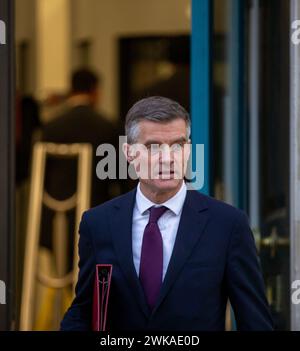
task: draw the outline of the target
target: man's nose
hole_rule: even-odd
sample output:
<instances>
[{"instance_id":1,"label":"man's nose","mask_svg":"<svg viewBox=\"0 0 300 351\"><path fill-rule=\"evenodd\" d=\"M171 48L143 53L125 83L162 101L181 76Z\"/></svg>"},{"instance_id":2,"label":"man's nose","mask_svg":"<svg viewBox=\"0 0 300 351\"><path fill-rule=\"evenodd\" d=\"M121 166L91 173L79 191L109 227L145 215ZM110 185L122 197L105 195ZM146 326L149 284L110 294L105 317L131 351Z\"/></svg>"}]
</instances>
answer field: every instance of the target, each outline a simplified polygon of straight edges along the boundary
<instances>
[{"instance_id":1,"label":"man's nose","mask_svg":"<svg viewBox=\"0 0 300 351\"><path fill-rule=\"evenodd\" d=\"M169 145L163 145L162 147L161 145L160 156L160 162L169 162L173 161L173 153Z\"/></svg>"}]
</instances>

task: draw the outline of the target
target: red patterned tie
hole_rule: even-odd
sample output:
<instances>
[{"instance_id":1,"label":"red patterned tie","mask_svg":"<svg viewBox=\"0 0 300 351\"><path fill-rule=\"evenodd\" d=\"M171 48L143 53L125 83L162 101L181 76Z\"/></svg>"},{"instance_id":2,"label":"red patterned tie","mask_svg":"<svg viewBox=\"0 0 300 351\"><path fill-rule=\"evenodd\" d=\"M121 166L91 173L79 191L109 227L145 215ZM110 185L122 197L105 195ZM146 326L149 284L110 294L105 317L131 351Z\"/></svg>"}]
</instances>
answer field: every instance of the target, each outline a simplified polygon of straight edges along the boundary
<instances>
[{"instance_id":1,"label":"red patterned tie","mask_svg":"<svg viewBox=\"0 0 300 351\"><path fill-rule=\"evenodd\" d=\"M149 221L145 228L143 238L142 248L141 252L140 271L139 275L147 301L151 309L153 309L157 300L162 283L163 261L163 245L161 233L159 229L157 221L168 208L163 206L159 207L151 207Z\"/></svg>"}]
</instances>

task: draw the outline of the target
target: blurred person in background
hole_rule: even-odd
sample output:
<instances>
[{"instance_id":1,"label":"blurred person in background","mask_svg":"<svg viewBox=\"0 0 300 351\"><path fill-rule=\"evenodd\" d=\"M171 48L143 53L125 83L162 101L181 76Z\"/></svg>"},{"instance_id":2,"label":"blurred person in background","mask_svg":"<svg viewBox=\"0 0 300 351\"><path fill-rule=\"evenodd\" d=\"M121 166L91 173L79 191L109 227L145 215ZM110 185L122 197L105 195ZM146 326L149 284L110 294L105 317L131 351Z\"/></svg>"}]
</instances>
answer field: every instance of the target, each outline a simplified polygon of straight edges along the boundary
<instances>
[{"instance_id":1,"label":"blurred person in background","mask_svg":"<svg viewBox=\"0 0 300 351\"><path fill-rule=\"evenodd\" d=\"M81 68L73 72L71 79L71 90L70 95L65 104L65 109L42 128L42 141L47 142L68 144L73 143L90 143L93 149L92 153L91 186L91 208L102 203L119 194L120 190L117 181L108 179L102 180L98 179L96 173L96 166L100 159L96 155L96 150L99 145L104 143L108 143L117 147L118 137L118 128L104 116L95 110L101 95L101 78L96 75L93 71L87 68ZM77 168L78 162L77 158L68 159L64 158L61 159L48 157L46 164L45 182L44 187L48 194L57 200L64 200L69 198L77 191ZM41 240L40 245L53 251L53 223L54 213L44 206L42 214L41 235ZM73 210L68 212L68 235L69 239L68 247L69 269L72 269L73 259L72 260L75 223L75 211Z\"/></svg>"},{"instance_id":2,"label":"blurred person in background","mask_svg":"<svg viewBox=\"0 0 300 351\"><path fill-rule=\"evenodd\" d=\"M64 112L53 120L44 126L42 133L42 141L57 143L91 143L93 148L92 184L91 195L91 207L108 200L111 196L116 195L112 189L115 182L107 180L99 180L96 175L96 164L98 160L96 158L96 150L99 145L103 143L108 143L117 146L118 138L118 132L117 127L104 116L96 111L96 107L101 94L101 78L97 76L94 72L86 68L81 68L73 72L71 79L71 94L66 104L66 108ZM48 164L47 167L46 184L47 190L56 198L62 200L72 195L76 189L76 161L70 163L63 159L62 162L55 161L55 168Z\"/></svg>"}]
</instances>

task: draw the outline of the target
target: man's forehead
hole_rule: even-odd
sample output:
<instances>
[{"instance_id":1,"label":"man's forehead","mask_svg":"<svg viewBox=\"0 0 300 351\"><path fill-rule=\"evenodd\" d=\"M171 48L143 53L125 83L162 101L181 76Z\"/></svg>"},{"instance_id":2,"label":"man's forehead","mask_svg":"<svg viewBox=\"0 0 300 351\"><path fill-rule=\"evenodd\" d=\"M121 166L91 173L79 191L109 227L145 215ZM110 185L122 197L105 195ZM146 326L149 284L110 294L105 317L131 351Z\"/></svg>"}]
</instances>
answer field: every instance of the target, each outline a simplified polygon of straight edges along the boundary
<instances>
[{"instance_id":1,"label":"man's forehead","mask_svg":"<svg viewBox=\"0 0 300 351\"><path fill-rule=\"evenodd\" d=\"M142 139L153 140L153 139L162 142L175 141L178 139L186 138L186 124L184 120L180 119L176 119L169 122L162 123L149 121L140 121L140 136Z\"/></svg>"},{"instance_id":2,"label":"man's forehead","mask_svg":"<svg viewBox=\"0 0 300 351\"><path fill-rule=\"evenodd\" d=\"M144 120L139 121L139 123L140 127L145 128L158 129L163 128L167 128L171 125L181 127L185 127L186 125L186 123L184 119L178 117L169 121L157 122L158 121Z\"/></svg>"}]
</instances>

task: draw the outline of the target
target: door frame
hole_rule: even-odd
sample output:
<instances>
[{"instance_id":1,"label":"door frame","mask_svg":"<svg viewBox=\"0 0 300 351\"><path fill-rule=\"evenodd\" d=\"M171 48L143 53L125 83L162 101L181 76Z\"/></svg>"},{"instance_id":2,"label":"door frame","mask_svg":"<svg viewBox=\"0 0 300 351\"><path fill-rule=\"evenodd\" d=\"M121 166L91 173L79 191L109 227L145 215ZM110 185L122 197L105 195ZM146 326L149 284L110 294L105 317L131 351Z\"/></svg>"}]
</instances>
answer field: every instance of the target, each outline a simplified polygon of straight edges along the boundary
<instances>
[{"instance_id":1,"label":"door frame","mask_svg":"<svg viewBox=\"0 0 300 351\"><path fill-rule=\"evenodd\" d=\"M204 144L204 186L199 190L207 195L211 193L211 185L210 179L211 175L210 168L210 132L212 97L212 69L211 65L212 59L212 0L191 0L192 7L191 42L191 95L192 145L193 150L192 157L192 164L195 165L195 152L197 144Z\"/></svg>"},{"instance_id":2,"label":"door frame","mask_svg":"<svg viewBox=\"0 0 300 351\"><path fill-rule=\"evenodd\" d=\"M300 164L299 151L300 129L300 58L300 44L296 45L290 39L290 271L291 293L292 295L294 289L299 290L299 285L294 283L300 279L300 195ZM291 311L291 331L300 331L300 304L294 304L291 297L290 313ZM294 20L300 20L300 5L298 0L290 0L290 23L292 24ZM290 26L291 36L295 29Z\"/></svg>"},{"instance_id":3,"label":"door frame","mask_svg":"<svg viewBox=\"0 0 300 351\"><path fill-rule=\"evenodd\" d=\"M15 181L15 63L15 57L14 46L15 48L14 33L15 26L14 17L14 0L0 0L0 19L2 22L2 29L5 28L5 42L0 45L0 145L0 243L0 280L4 281L5 285L6 304L0 305L0 330L14 330L15 312L15 255Z\"/></svg>"}]
</instances>

